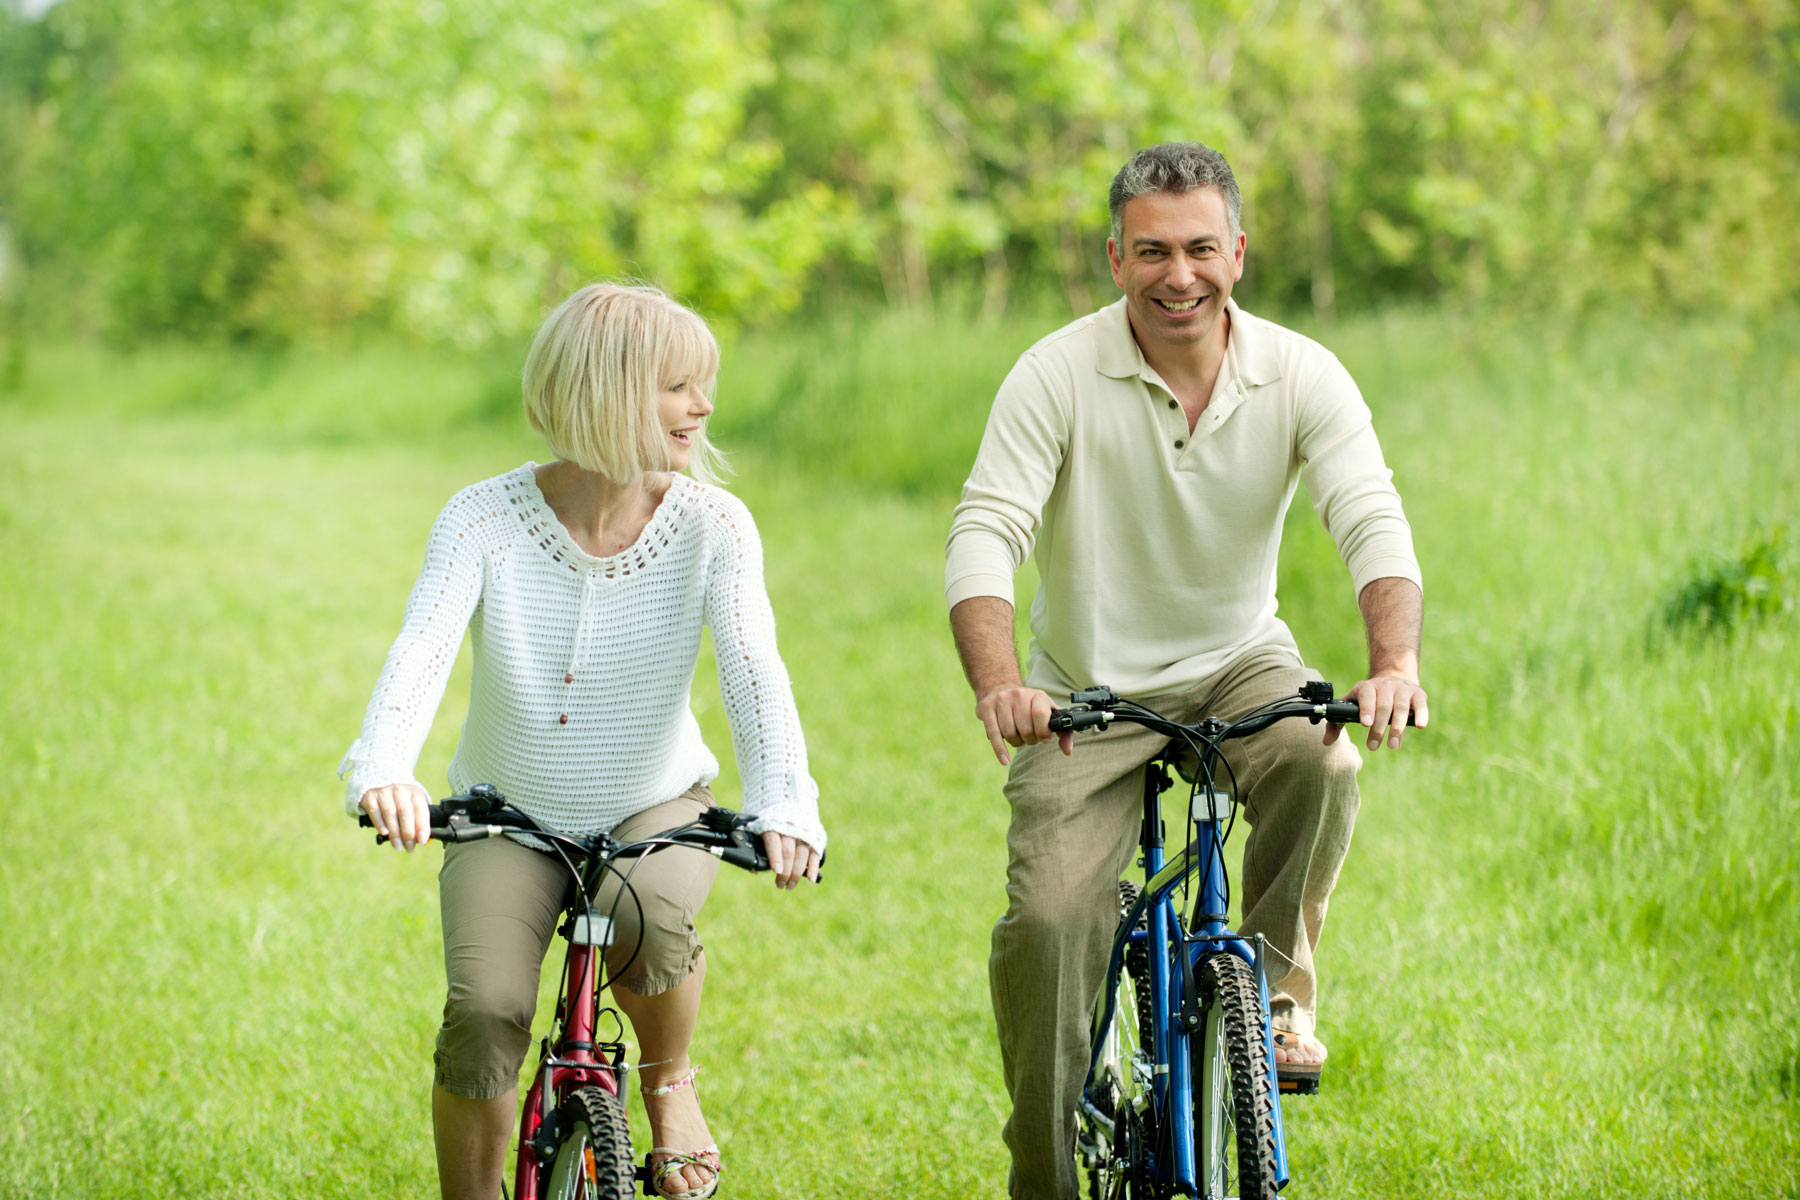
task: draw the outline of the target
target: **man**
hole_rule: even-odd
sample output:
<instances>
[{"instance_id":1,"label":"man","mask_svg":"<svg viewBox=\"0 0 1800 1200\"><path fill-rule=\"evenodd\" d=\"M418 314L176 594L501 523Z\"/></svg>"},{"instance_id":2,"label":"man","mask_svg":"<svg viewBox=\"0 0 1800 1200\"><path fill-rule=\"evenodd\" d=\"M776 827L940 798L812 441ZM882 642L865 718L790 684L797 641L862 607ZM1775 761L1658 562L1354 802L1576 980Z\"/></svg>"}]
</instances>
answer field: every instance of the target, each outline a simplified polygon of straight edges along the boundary
<instances>
[{"instance_id":1,"label":"man","mask_svg":"<svg viewBox=\"0 0 1800 1200\"><path fill-rule=\"evenodd\" d=\"M1109 260L1123 299L1054 333L1025 353L1001 387L948 539L946 590L954 636L992 748L1009 772L1009 908L993 932L990 978L1012 1115L1006 1127L1013 1197L1075 1198L1074 1113L1086 1069L1089 1019L1118 917L1116 884L1134 853L1144 765L1162 740L1137 726L1052 739L1048 713L1074 689L1101 682L1178 720L1235 716L1313 680L1275 606L1275 578L1282 518L1300 479L1351 573L1368 634L1371 673L1346 694L1358 702L1370 749L1400 746L1409 714L1428 720L1418 663L1423 597L1409 530L1363 402L1344 367L1317 343L1240 310L1230 299L1246 255L1237 184L1223 157L1199 144L1171 143L1138 152L1112 181ZM1354 823L1360 755L1338 728L1285 722L1228 749L1249 832L1240 880L1241 933L1267 937L1272 1014L1285 1071L1316 1071L1327 1053L1316 1035L1313 953ZM1022 679L1013 642L1012 575L1035 550L1039 573L1027 667Z\"/></svg>"}]
</instances>

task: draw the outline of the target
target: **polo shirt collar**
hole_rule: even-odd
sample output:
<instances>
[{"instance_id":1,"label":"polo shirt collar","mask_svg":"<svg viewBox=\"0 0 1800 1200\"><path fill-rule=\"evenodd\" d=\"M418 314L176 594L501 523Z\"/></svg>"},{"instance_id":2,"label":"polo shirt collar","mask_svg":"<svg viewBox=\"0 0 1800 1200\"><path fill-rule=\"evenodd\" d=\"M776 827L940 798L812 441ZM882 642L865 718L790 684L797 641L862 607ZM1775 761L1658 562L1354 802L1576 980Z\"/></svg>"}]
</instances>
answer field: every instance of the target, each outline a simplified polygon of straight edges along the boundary
<instances>
[{"instance_id":1,"label":"polo shirt collar","mask_svg":"<svg viewBox=\"0 0 1800 1200\"><path fill-rule=\"evenodd\" d=\"M1242 311L1234 299L1227 299L1231 323L1225 367L1245 386L1252 387L1270 383L1280 378L1281 372L1274 343L1260 319ZM1125 298L1121 298L1098 312L1099 333L1096 366L1099 373L1115 379L1150 376L1153 372L1144 359L1130 327Z\"/></svg>"},{"instance_id":2,"label":"polo shirt collar","mask_svg":"<svg viewBox=\"0 0 1800 1200\"><path fill-rule=\"evenodd\" d=\"M1126 309L1126 299L1122 298L1100 310L1097 315L1097 345L1096 368L1102 374L1118 380L1139 376L1147 366L1131 330Z\"/></svg>"}]
</instances>

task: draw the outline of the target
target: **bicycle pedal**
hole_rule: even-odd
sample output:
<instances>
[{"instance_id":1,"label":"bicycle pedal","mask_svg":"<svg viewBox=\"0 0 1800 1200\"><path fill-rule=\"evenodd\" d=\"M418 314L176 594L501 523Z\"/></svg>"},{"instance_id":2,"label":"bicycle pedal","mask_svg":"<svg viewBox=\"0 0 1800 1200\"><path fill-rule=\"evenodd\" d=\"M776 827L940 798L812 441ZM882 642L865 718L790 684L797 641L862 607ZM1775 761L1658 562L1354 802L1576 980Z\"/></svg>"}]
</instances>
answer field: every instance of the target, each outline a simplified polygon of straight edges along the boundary
<instances>
[{"instance_id":1,"label":"bicycle pedal","mask_svg":"<svg viewBox=\"0 0 1800 1200\"><path fill-rule=\"evenodd\" d=\"M1278 1073L1278 1090L1279 1094L1312 1095L1318 1094L1320 1090L1321 1078L1319 1074L1291 1075L1284 1073Z\"/></svg>"}]
</instances>

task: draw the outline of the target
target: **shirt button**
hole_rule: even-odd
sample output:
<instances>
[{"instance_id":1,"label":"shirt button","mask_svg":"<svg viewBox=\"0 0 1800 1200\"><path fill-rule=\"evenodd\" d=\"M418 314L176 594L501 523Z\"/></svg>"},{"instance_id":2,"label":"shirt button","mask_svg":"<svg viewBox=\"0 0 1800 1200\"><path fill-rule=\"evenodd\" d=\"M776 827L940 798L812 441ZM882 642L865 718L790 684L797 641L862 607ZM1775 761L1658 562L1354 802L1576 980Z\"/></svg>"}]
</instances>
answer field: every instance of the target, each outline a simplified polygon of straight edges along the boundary
<instances>
[{"instance_id":1,"label":"shirt button","mask_svg":"<svg viewBox=\"0 0 1800 1200\"><path fill-rule=\"evenodd\" d=\"M1174 447L1179 450L1185 445L1183 440L1177 439L1174 443Z\"/></svg>"},{"instance_id":2,"label":"shirt button","mask_svg":"<svg viewBox=\"0 0 1800 1200\"><path fill-rule=\"evenodd\" d=\"M569 718L566 713L559 716L559 725L565 725L569 722Z\"/></svg>"},{"instance_id":3,"label":"shirt button","mask_svg":"<svg viewBox=\"0 0 1800 1200\"><path fill-rule=\"evenodd\" d=\"M1177 409L1179 406L1176 400L1171 399L1168 403L1168 407L1172 410Z\"/></svg>"},{"instance_id":4,"label":"shirt button","mask_svg":"<svg viewBox=\"0 0 1800 1200\"><path fill-rule=\"evenodd\" d=\"M572 673L565 673L565 683L571 683L574 681L574 677Z\"/></svg>"}]
</instances>

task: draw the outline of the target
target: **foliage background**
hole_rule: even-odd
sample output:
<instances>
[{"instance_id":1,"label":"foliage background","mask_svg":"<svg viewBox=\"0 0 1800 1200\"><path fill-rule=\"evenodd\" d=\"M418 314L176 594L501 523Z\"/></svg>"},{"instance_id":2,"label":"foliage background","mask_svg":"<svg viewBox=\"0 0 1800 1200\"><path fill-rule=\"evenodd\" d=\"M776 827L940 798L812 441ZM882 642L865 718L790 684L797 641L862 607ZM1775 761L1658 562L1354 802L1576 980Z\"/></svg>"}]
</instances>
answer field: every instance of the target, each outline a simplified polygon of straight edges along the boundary
<instances>
[{"instance_id":1,"label":"foliage background","mask_svg":"<svg viewBox=\"0 0 1800 1200\"><path fill-rule=\"evenodd\" d=\"M161 331L292 340L373 327L472 343L529 330L543 306L594 275L650 275L717 317L752 323L865 295L921 303L949 289L975 293L990 316L1020 294L1088 310L1109 288L1093 246L1105 227L1105 183L1132 148L1167 138L1198 138L1224 151L1242 178L1253 248L1246 297L1263 309L1335 311L1399 298L1576 311L1632 304L1752 309L1793 294L1800 243L1800 29L1793 0L1496 0L1457 6L1406 0L627 0L574 6L535 0L66 0L37 20L0 16L0 205L14 318L132 337Z\"/></svg>"}]
</instances>

